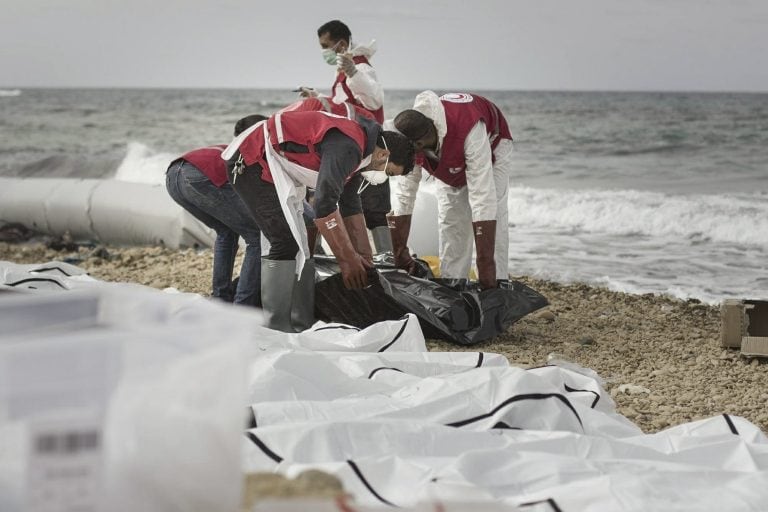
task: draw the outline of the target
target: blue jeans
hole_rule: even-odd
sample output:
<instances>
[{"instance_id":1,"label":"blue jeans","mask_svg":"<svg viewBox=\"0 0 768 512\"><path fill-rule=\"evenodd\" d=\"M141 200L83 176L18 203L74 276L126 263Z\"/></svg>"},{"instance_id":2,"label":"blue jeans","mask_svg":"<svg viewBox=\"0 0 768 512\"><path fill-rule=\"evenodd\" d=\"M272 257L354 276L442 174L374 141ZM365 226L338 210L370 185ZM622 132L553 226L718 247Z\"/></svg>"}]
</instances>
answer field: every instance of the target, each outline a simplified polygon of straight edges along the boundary
<instances>
[{"instance_id":1,"label":"blue jeans","mask_svg":"<svg viewBox=\"0 0 768 512\"><path fill-rule=\"evenodd\" d=\"M216 232L214 251L212 286L212 296L238 304L260 306L261 262L261 233L249 211L229 183L217 188L198 168L180 158L170 165L166 174L166 187L170 196L181 206L196 218ZM247 246L236 287L233 291L232 277L235 257L237 253L239 235L243 238Z\"/></svg>"}]
</instances>

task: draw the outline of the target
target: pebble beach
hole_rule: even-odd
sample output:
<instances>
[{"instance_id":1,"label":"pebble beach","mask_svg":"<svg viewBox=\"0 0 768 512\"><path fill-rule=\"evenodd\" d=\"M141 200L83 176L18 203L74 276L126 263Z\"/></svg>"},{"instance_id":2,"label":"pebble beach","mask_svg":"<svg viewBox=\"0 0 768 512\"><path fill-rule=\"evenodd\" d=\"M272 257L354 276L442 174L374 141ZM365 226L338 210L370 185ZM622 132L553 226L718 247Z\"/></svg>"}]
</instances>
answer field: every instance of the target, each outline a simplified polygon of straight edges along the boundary
<instances>
[{"instance_id":1,"label":"pebble beach","mask_svg":"<svg viewBox=\"0 0 768 512\"><path fill-rule=\"evenodd\" d=\"M720 308L692 300L685 301L657 295L631 295L577 283L563 284L512 275L549 298L549 306L520 320L501 336L468 348L438 340L427 340L430 351L450 351L469 350L504 354L512 365L523 367L543 366L553 359L573 363L592 370L601 377L617 404L618 411L636 424L646 433L653 433L675 425L725 413L746 418L768 433L768 365L765 360L744 358L737 350L722 348L720 341ZM160 289L169 288L205 295L209 294L212 259L211 250L171 250L159 247L73 247L68 250L54 250L41 243L0 243L0 259L17 263L39 263L57 260L71 262L84 269L93 277L105 281L132 282Z\"/></svg>"}]
</instances>

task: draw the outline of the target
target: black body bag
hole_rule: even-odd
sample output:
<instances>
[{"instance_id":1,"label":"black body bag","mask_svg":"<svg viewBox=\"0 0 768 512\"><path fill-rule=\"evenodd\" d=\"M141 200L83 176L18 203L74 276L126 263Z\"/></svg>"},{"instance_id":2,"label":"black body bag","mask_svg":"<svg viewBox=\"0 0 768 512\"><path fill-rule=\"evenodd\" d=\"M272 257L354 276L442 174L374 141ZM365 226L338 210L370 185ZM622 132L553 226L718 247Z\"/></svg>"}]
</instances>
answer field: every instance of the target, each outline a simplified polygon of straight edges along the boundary
<instances>
[{"instance_id":1,"label":"black body bag","mask_svg":"<svg viewBox=\"0 0 768 512\"><path fill-rule=\"evenodd\" d=\"M400 319L405 313L413 313L418 317L425 338L447 340L463 345L471 345L487 340L504 333L509 326L529 313L548 305L546 298L526 285L516 281L499 281L499 288L480 291L476 282L460 279L417 278L395 268L388 262L377 257L375 262L376 270L369 272L369 287L361 290L350 290L345 287L335 259L331 257L315 256L316 266L320 278L315 287L315 314L318 319L328 322L337 322L363 328L380 321Z\"/></svg>"}]
</instances>

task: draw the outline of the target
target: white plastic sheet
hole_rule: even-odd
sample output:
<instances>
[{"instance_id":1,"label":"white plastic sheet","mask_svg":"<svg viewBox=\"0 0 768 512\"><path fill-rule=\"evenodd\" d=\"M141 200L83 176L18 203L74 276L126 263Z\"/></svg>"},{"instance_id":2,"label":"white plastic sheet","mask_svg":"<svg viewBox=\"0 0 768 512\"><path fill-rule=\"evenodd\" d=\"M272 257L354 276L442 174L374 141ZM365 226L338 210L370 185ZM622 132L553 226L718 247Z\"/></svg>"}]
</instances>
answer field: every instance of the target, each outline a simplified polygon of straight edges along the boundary
<instances>
[{"instance_id":1,"label":"white plastic sheet","mask_svg":"<svg viewBox=\"0 0 768 512\"><path fill-rule=\"evenodd\" d=\"M0 334L0 508L5 512L42 510L201 511L237 508L241 487L240 440L246 417L243 411L246 343L262 327L252 317L192 295L167 294L144 287L102 283L89 289L55 293L48 291L5 293L0 295L0 324L12 327ZM220 317L222 325L205 322L210 315Z\"/></svg>"},{"instance_id":2,"label":"white plastic sheet","mask_svg":"<svg viewBox=\"0 0 768 512\"><path fill-rule=\"evenodd\" d=\"M246 380L237 412L211 402L238 372L216 373L201 359L187 359L183 370L165 373L167 380L153 387L141 386L142 372L134 373L132 393L119 399L121 415L113 413L113 445L123 450L118 438L146 439L147 453L137 449L132 463L120 465L133 493L149 497L149 505L163 503L163 510L200 509L204 493L218 488L206 471L232 475L217 465L223 455L216 445L226 439L201 432L229 432L241 447L243 471L274 471L293 477L310 467L336 474L358 504L371 510L396 506L417 509L426 503L446 503L445 510L496 510L504 506L526 511L761 511L768 502L768 440L756 426L741 418L723 415L646 435L620 414L596 378L558 366L525 369L512 367L501 355L477 352L428 353L417 322L411 316L359 330L339 325L316 325L312 330L290 335L264 329L257 314L185 294L164 294L102 283L88 286L120 288L120 299L99 310L117 327L144 325L146 332L160 335L162 325L172 326L176 343L161 350L165 359L202 347L214 332L238 333L246 338ZM44 300L77 292L35 295L25 311L56 310ZM0 503L9 483L22 472L18 463L0 471ZM139 423L150 417L166 437L154 436ZM20 457L9 445L0 442L0 455ZM9 425L3 426L10 440L19 434ZM183 411L170 417L162 415L166 407ZM156 456L165 448L177 454L172 458ZM146 361L139 356L130 367L141 368ZM61 277L66 289L74 277ZM220 422L228 428L205 429ZM233 429L248 420L250 428ZM16 322L16 337L25 330ZM179 388L187 388L188 395L178 395ZM17 306L12 315L24 317Z\"/></svg>"}]
</instances>

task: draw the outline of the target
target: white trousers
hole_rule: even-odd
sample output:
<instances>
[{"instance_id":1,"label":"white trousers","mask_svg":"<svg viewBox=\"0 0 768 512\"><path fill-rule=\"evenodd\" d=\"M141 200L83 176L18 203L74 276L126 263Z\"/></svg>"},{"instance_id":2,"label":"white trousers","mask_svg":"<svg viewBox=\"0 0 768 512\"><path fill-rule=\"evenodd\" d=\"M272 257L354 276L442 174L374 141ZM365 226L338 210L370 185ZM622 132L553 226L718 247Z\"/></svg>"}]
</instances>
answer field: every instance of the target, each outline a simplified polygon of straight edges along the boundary
<instances>
[{"instance_id":1,"label":"white trousers","mask_svg":"<svg viewBox=\"0 0 768 512\"><path fill-rule=\"evenodd\" d=\"M473 256L474 239L471 209L469 201L469 192L467 187L455 188L436 179L436 193L438 204L439 250L441 278L468 278ZM496 192L497 213L496 218L495 253L496 279L509 279L508 263L509 241L508 200L509 176L511 172L513 153L512 141L502 140L494 152L496 161L493 166L493 173Z\"/></svg>"}]
</instances>

